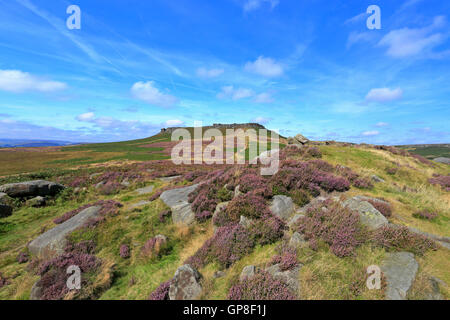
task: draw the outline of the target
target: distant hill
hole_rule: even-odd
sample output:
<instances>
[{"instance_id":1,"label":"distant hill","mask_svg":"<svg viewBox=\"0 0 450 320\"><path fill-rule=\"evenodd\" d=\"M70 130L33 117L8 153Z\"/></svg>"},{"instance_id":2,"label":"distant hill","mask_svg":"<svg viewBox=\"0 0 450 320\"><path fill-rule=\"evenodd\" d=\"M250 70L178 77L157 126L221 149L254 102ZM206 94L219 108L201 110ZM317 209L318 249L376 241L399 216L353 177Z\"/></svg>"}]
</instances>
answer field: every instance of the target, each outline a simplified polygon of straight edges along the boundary
<instances>
[{"instance_id":1,"label":"distant hill","mask_svg":"<svg viewBox=\"0 0 450 320\"><path fill-rule=\"evenodd\" d=\"M398 147L406 150L412 153L418 154L432 160L433 159L440 157L445 157L450 158L450 144L418 144L416 145L406 145L398 146Z\"/></svg>"},{"instance_id":2,"label":"distant hill","mask_svg":"<svg viewBox=\"0 0 450 320\"><path fill-rule=\"evenodd\" d=\"M0 148L8 148L31 147L40 147L61 146L65 146L78 144L79 143L68 142L70 141L48 140L39 140L17 139L0 139Z\"/></svg>"}]
</instances>

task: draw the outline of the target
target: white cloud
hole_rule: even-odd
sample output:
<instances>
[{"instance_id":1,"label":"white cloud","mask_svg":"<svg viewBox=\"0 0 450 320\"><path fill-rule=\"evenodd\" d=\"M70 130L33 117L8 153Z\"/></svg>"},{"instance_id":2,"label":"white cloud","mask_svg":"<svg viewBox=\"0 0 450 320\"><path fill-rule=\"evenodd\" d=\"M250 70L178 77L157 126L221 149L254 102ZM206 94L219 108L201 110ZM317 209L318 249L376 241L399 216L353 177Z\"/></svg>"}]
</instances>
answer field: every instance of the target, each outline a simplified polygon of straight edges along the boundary
<instances>
[{"instance_id":1,"label":"white cloud","mask_svg":"<svg viewBox=\"0 0 450 320\"><path fill-rule=\"evenodd\" d=\"M369 42L374 38L374 34L370 32L351 32L347 40L347 48L351 47L354 44L360 42Z\"/></svg>"},{"instance_id":2,"label":"white cloud","mask_svg":"<svg viewBox=\"0 0 450 320\"><path fill-rule=\"evenodd\" d=\"M165 122L166 126L172 127L176 126L180 126L184 124L184 122L178 119L171 119L173 120L169 120Z\"/></svg>"},{"instance_id":3,"label":"white cloud","mask_svg":"<svg viewBox=\"0 0 450 320\"><path fill-rule=\"evenodd\" d=\"M66 84L61 82L48 80L43 78L32 75L26 72L23 72L19 70L0 70L0 90L11 92L18 93L29 91L49 92L61 90L68 88Z\"/></svg>"},{"instance_id":4,"label":"white cloud","mask_svg":"<svg viewBox=\"0 0 450 320\"><path fill-rule=\"evenodd\" d=\"M361 133L363 137L364 136L374 136L379 135L379 131L373 130L375 131L365 131Z\"/></svg>"},{"instance_id":5,"label":"white cloud","mask_svg":"<svg viewBox=\"0 0 450 320\"><path fill-rule=\"evenodd\" d=\"M255 10L260 8L263 3L269 3L271 7L271 9L275 8L279 3L279 0L246 0L244 4L244 11L247 12Z\"/></svg>"},{"instance_id":6,"label":"white cloud","mask_svg":"<svg viewBox=\"0 0 450 320\"><path fill-rule=\"evenodd\" d=\"M199 77L206 78L213 78L218 76L222 74L225 71L222 69L212 69L200 68L198 69L197 70L197 74Z\"/></svg>"},{"instance_id":7,"label":"white cloud","mask_svg":"<svg viewBox=\"0 0 450 320\"><path fill-rule=\"evenodd\" d=\"M137 82L131 87L131 92L134 98L141 100L148 103L163 107L170 107L177 103L178 99L171 95L163 93L156 88L153 81L149 81L147 82Z\"/></svg>"},{"instance_id":8,"label":"white cloud","mask_svg":"<svg viewBox=\"0 0 450 320\"><path fill-rule=\"evenodd\" d=\"M89 122L95 119L95 114L92 112L87 112L89 113L84 113L77 116L76 119L79 121L85 122Z\"/></svg>"},{"instance_id":9,"label":"white cloud","mask_svg":"<svg viewBox=\"0 0 450 320\"><path fill-rule=\"evenodd\" d=\"M378 102L382 103L397 100L402 98L403 93L402 89L398 88L394 89L384 88L374 88L369 91L365 98L367 102Z\"/></svg>"},{"instance_id":10,"label":"white cloud","mask_svg":"<svg viewBox=\"0 0 450 320\"><path fill-rule=\"evenodd\" d=\"M216 96L221 99L226 99L226 98L234 100L237 100L250 97L254 95L254 94L253 90L244 88L238 88L236 89L232 86L224 86L226 87L222 87L222 91Z\"/></svg>"},{"instance_id":11,"label":"white cloud","mask_svg":"<svg viewBox=\"0 0 450 320\"><path fill-rule=\"evenodd\" d=\"M270 103L274 102L274 100L270 93L259 93L261 94L257 94L254 99L254 102L259 103Z\"/></svg>"},{"instance_id":12,"label":"white cloud","mask_svg":"<svg viewBox=\"0 0 450 320\"><path fill-rule=\"evenodd\" d=\"M443 42L445 38L443 34L439 33L433 33L434 30L443 27L445 24L445 17L439 16L434 19L432 24L428 27L412 29L408 28L404 28L391 31L381 39L378 45L387 47L387 55L397 58L418 55L426 50L430 50Z\"/></svg>"},{"instance_id":13,"label":"white cloud","mask_svg":"<svg viewBox=\"0 0 450 320\"><path fill-rule=\"evenodd\" d=\"M379 122L374 126L379 127L385 127L389 125L388 123L384 122Z\"/></svg>"},{"instance_id":14,"label":"white cloud","mask_svg":"<svg viewBox=\"0 0 450 320\"><path fill-rule=\"evenodd\" d=\"M357 23L362 21L367 17L367 13L366 12L362 12L364 13L361 13L348 19L343 23L346 24L352 24Z\"/></svg>"},{"instance_id":15,"label":"white cloud","mask_svg":"<svg viewBox=\"0 0 450 320\"><path fill-rule=\"evenodd\" d=\"M261 116L259 117L254 118L250 121L253 123L258 123L263 125L267 123L272 120L272 118L262 117Z\"/></svg>"},{"instance_id":16,"label":"white cloud","mask_svg":"<svg viewBox=\"0 0 450 320\"><path fill-rule=\"evenodd\" d=\"M283 69L282 65L274 61L273 59L269 58L265 58L261 56L254 62L247 62L245 66L245 70L249 72L261 75L265 77L274 77L279 76L283 74Z\"/></svg>"}]
</instances>

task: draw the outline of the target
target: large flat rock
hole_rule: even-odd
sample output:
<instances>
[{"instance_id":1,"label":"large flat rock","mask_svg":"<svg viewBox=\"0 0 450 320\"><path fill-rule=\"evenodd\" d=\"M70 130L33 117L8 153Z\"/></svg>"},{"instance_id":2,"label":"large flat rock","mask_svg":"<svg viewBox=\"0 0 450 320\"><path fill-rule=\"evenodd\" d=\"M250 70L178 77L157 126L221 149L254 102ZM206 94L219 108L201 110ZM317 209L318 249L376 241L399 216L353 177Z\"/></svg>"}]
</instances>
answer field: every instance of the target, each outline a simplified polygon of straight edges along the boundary
<instances>
[{"instance_id":1,"label":"large flat rock","mask_svg":"<svg viewBox=\"0 0 450 320\"><path fill-rule=\"evenodd\" d=\"M387 281L386 296L386 300L405 300L415 278L419 266L412 253L406 252L396 252L394 253L388 253L381 265L381 269L385 276Z\"/></svg>"},{"instance_id":2,"label":"large flat rock","mask_svg":"<svg viewBox=\"0 0 450 320\"><path fill-rule=\"evenodd\" d=\"M188 200L188 195L192 192L196 190L199 185L200 184L196 184L188 187L174 189L166 191L161 194L160 198L165 204L171 208L172 212L172 219L175 224L183 224L188 225L192 224L195 220L195 215Z\"/></svg>"},{"instance_id":3,"label":"large flat rock","mask_svg":"<svg viewBox=\"0 0 450 320\"><path fill-rule=\"evenodd\" d=\"M64 252L64 248L66 245L66 236L81 226L90 219L98 216L102 206L93 206L82 211L70 219L39 236L28 245L30 252L40 258L47 259L60 254Z\"/></svg>"},{"instance_id":4,"label":"large flat rock","mask_svg":"<svg viewBox=\"0 0 450 320\"><path fill-rule=\"evenodd\" d=\"M6 193L9 197L18 197L41 196L54 196L65 188L63 185L53 182L42 180L34 180L36 181L31 181L16 183L7 184L0 186L0 192Z\"/></svg>"}]
</instances>

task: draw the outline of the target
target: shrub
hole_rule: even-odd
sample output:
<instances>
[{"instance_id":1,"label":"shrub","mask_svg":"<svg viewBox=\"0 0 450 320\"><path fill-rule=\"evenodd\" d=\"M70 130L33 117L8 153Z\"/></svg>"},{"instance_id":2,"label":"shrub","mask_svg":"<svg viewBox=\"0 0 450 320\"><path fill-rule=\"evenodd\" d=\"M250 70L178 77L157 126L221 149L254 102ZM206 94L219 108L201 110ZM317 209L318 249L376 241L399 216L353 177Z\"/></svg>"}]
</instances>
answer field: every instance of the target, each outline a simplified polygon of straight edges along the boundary
<instances>
[{"instance_id":1,"label":"shrub","mask_svg":"<svg viewBox=\"0 0 450 320\"><path fill-rule=\"evenodd\" d=\"M6 277L5 278L1 272L0 273L0 288L4 287L5 286L10 284L9 278L8 280Z\"/></svg>"},{"instance_id":2,"label":"shrub","mask_svg":"<svg viewBox=\"0 0 450 320\"><path fill-rule=\"evenodd\" d=\"M130 250L128 246L124 244L123 243L120 247L119 252L120 257L124 259L128 259L130 256Z\"/></svg>"},{"instance_id":3,"label":"shrub","mask_svg":"<svg viewBox=\"0 0 450 320\"><path fill-rule=\"evenodd\" d=\"M353 183L354 186L358 188L365 189L369 189L373 188L373 185L369 179L367 178L359 177L361 178L357 178Z\"/></svg>"},{"instance_id":4,"label":"shrub","mask_svg":"<svg viewBox=\"0 0 450 320\"><path fill-rule=\"evenodd\" d=\"M275 279L268 273L264 271L258 271L253 277L244 279L239 283L231 287L229 291L228 298L230 300L294 300L296 297L289 289L287 284Z\"/></svg>"},{"instance_id":5,"label":"shrub","mask_svg":"<svg viewBox=\"0 0 450 320\"><path fill-rule=\"evenodd\" d=\"M251 252L255 244L253 239L247 230L238 224L234 224L218 228L215 234L211 239L207 240L203 246L191 257L184 264L190 264L197 268L200 268L209 263L215 261L217 261L222 267L227 268L235 262Z\"/></svg>"},{"instance_id":6,"label":"shrub","mask_svg":"<svg viewBox=\"0 0 450 320\"><path fill-rule=\"evenodd\" d=\"M306 191L299 189L298 190L294 190L290 192L290 195L294 203L299 206L302 207L310 202L310 196Z\"/></svg>"},{"instance_id":7,"label":"shrub","mask_svg":"<svg viewBox=\"0 0 450 320\"><path fill-rule=\"evenodd\" d=\"M450 191L450 175L446 176L440 175L433 175L433 178L429 179L430 184L439 185L445 190L448 191Z\"/></svg>"},{"instance_id":8,"label":"shrub","mask_svg":"<svg viewBox=\"0 0 450 320\"><path fill-rule=\"evenodd\" d=\"M195 216L196 220L201 223L206 221L212 217L212 212L206 210L200 213L196 213Z\"/></svg>"},{"instance_id":9,"label":"shrub","mask_svg":"<svg viewBox=\"0 0 450 320\"><path fill-rule=\"evenodd\" d=\"M242 194L232 200L227 206L226 211L232 221L238 222L240 220L240 216L244 216L250 219L257 219L262 217L262 216L271 213L266 203L266 200L261 196L254 193L249 193L247 194Z\"/></svg>"},{"instance_id":10,"label":"shrub","mask_svg":"<svg viewBox=\"0 0 450 320\"><path fill-rule=\"evenodd\" d=\"M263 245L270 244L280 239L283 235L286 228L286 224L282 220L275 216L271 214L266 214L260 219L255 221L250 225L249 230L251 235L257 244Z\"/></svg>"},{"instance_id":11,"label":"shrub","mask_svg":"<svg viewBox=\"0 0 450 320\"><path fill-rule=\"evenodd\" d=\"M171 280L159 284L161 285L157 288L150 294L149 299L150 300L169 300L169 291L171 283Z\"/></svg>"},{"instance_id":12,"label":"shrub","mask_svg":"<svg viewBox=\"0 0 450 320\"><path fill-rule=\"evenodd\" d=\"M163 236L155 236L147 241L144 245L141 250L143 256L150 258L159 258L170 250L170 247L168 246L167 239Z\"/></svg>"},{"instance_id":13,"label":"shrub","mask_svg":"<svg viewBox=\"0 0 450 320\"><path fill-rule=\"evenodd\" d=\"M94 203L84 205L74 210L67 212L61 216L53 220L54 224L59 224L63 223L76 215L82 211L90 207L95 206L101 206L99 214L100 216L113 215L117 214L119 207L120 209L123 205L117 201L111 200L101 200Z\"/></svg>"},{"instance_id":14,"label":"shrub","mask_svg":"<svg viewBox=\"0 0 450 320\"><path fill-rule=\"evenodd\" d=\"M240 187L240 192L247 193L251 191L256 191L253 193L261 195L267 198L272 197L272 191L269 185L267 180L260 175L256 174L246 174L241 176L238 183Z\"/></svg>"},{"instance_id":15,"label":"shrub","mask_svg":"<svg viewBox=\"0 0 450 320\"><path fill-rule=\"evenodd\" d=\"M20 252L18 256L17 257L17 262L20 264L28 262L29 258L29 255L25 252Z\"/></svg>"},{"instance_id":16,"label":"shrub","mask_svg":"<svg viewBox=\"0 0 450 320\"><path fill-rule=\"evenodd\" d=\"M407 227L401 226L385 225L376 230L374 236L374 240L376 244L385 248L388 250L399 250L409 251L415 254L419 255L423 255L426 251L431 250L436 250L437 246L435 242L428 238L422 235L415 233L411 232Z\"/></svg>"},{"instance_id":17,"label":"shrub","mask_svg":"<svg viewBox=\"0 0 450 320\"><path fill-rule=\"evenodd\" d=\"M285 247L281 249L281 253L276 255L272 258L271 263L272 265L279 264L280 270L283 271L291 270L291 269L295 268L298 264L297 258L297 254L296 250L288 247Z\"/></svg>"},{"instance_id":18,"label":"shrub","mask_svg":"<svg viewBox=\"0 0 450 320\"><path fill-rule=\"evenodd\" d=\"M93 255L85 253L65 252L65 253L48 261L41 263L39 267L39 274L41 277L38 284L42 289L42 294L41 299L46 300L61 300L69 291L66 284L67 278L67 268L73 265L78 266L84 276L81 277L81 291L88 286L92 277L88 276L88 275L96 272L100 266L101 261Z\"/></svg>"},{"instance_id":19,"label":"shrub","mask_svg":"<svg viewBox=\"0 0 450 320\"><path fill-rule=\"evenodd\" d=\"M390 204L386 201L385 200L381 201L376 201L369 199L368 202L384 216L387 218L391 217L392 213L392 209Z\"/></svg>"},{"instance_id":20,"label":"shrub","mask_svg":"<svg viewBox=\"0 0 450 320\"><path fill-rule=\"evenodd\" d=\"M164 223L165 222L166 222L168 218L169 220L172 214L172 211L169 209L166 210L162 210L164 211L160 212L158 217L160 222Z\"/></svg>"},{"instance_id":21,"label":"shrub","mask_svg":"<svg viewBox=\"0 0 450 320\"><path fill-rule=\"evenodd\" d=\"M386 170L385 170L387 174L391 175L395 175L397 173L398 169L399 168L393 167L389 167L391 168L386 168Z\"/></svg>"},{"instance_id":22,"label":"shrub","mask_svg":"<svg viewBox=\"0 0 450 320\"><path fill-rule=\"evenodd\" d=\"M331 246L330 249L336 256L341 257L354 255L355 249L364 242L365 234L365 229L361 226L358 213L343 207L329 200L324 203L320 203L308 208L305 217L300 220L298 228L299 232L304 234L307 240L317 239L321 239ZM315 246L316 242L312 245Z\"/></svg>"},{"instance_id":23,"label":"shrub","mask_svg":"<svg viewBox=\"0 0 450 320\"><path fill-rule=\"evenodd\" d=\"M421 219L432 220L436 219L438 216L438 214L434 212L432 212L425 210L421 210L423 211L420 211L413 213L413 217Z\"/></svg>"}]
</instances>

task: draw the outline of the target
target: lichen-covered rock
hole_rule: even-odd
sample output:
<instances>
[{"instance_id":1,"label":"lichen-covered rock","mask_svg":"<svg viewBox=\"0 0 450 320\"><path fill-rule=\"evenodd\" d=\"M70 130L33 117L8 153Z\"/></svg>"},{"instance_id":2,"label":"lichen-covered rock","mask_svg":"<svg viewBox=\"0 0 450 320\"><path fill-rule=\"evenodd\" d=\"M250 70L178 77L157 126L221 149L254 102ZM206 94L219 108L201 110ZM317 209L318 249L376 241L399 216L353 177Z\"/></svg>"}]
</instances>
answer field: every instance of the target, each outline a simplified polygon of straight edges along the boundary
<instances>
[{"instance_id":1,"label":"lichen-covered rock","mask_svg":"<svg viewBox=\"0 0 450 320\"><path fill-rule=\"evenodd\" d=\"M371 177L372 181L379 183L381 183L385 182L385 180L376 175L372 175Z\"/></svg>"},{"instance_id":2,"label":"lichen-covered rock","mask_svg":"<svg viewBox=\"0 0 450 320\"><path fill-rule=\"evenodd\" d=\"M355 211L359 214L361 223L369 228L373 230L378 228L389 223L387 219L376 209L369 202L362 200L364 198L354 197L344 201L343 205L348 208Z\"/></svg>"},{"instance_id":3,"label":"lichen-covered rock","mask_svg":"<svg viewBox=\"0 0 450 320\"><path fill-rule=\"evenodd\" d=\"M13 202L13 199L6 194L7 193L0 192L0 204L9 205L7 206L12 206Z\"/></svg>"},{"instance_id":4,"label":"lichen-covered rock","mask_svg":"<svg viewBox=\"0 0 450 320\"><path fill-rule=\"evenodd\" d=\"M240 281L244 280L245 278L249 278L255 275L256 271L256 267L253 265L249 265L245 267L244 267L239 277Z\"/></svg>"},{"instance_id":5,"label":"lichen-covered rock","mask_svg":"<svg viewBox=\"0 0 450 320\"><path fill-rule=\"evenodd\" d=\"M300 248L307 245L307 241L305 240L304 236L297 232L295 232L291 237L289 242L289 246L293 248Z\"/></svg>"},{"instance_id":6,"label":"lichen-covered rock","mask_svg":"<svg viewBox=\"0 0 450 320\"><path fill-rule=\"evenodd\" d=\"M280 266L279 264L275 264L265 269L265 271L269 273L275 279L283 282L287 284L289 289L291 290L293 294L297 295L299 291L299 272L302 266L303 265L299 264L293 268L289 270L283 271L281 271Z\"/></svg>"},{"instance_id":7,"label":"lichen-covered rock","mask_svg":"<svg viewBox=\"0 0 450 320\"><path fill-rule=\"evenodd\" d=\"M285 221L291 216L295 209L294 204L291 198L283 195L278 195L274 196L273 201L270 207L271 212L276 216Z\"/></svg>"},{"instance_id":8,"label":"lichen-covered rock","mask_svg":"<svg viewBox=\"0 0 450 320\"><path fill-rule=\"evenodd\" d=\"M292 228L294 226L300 221L300 219L304 218L306 216L303 214L298 213L296 214L289 220L288 225L288 226Z\"/></svg>"},{"instance_id":9,"label":"lichen-covered rock","mask_svg":"<svg viewBox=\"0 0 450 320\"><path fill-rule=\"evenodd\" d=\"M187 264L178 268L171 283L169 291L169 300L194 300L199 298L202 293L202 287L200 281L202 277L200 273L194 268Z\"/></svg>"},{"instance_id":10,"label":"lichen-covered rock","mask_svg":"<svg viewBox=\"0 0 450 320\"><path fill-rule=\"evenodd\" d=\"M386 300L405 300L415 278L419 266L412 253L406 252L396 252L394 253L388 253L381 265L381 269L386 278L387 283L386 294Z\"/></svg>"},{"instance_id":11,"label":"lichen-covered rock","mask_svg":"<svg viewBox=\"0 0 450 320\"><path fill-rule=\"evenodd\" d=\"M248 218L247 218L244 216L240 216L240 220L239 224L245 228L249 228L251 226L252 220Z\"/></svg>"},{"instance_id":12,"label":"lichen-covered rock","mask_svg":"<svg viewBox=\"0 0 450 320\"><path fill-rule=\"evenodd\" d=\"M190 203L188 201L188 195L192 192L196 190L199 185L200 184L196 184L191 186L182 188L174 189L166 191L161 194L160 198L165 204L171 208L172 212L172 219L175 224L189 225L195 223L195 213L192 211Z\"/></svg>"},{"instance_id":13,"label":"lichen-covered rock","mask_svg":"<svg viewBox=\"0 0 450 320\"><path fill-rule=\"evenodd\" d=\"M310 140L302 135L303 134L298 134L293 138L297 141L302 144L307 144Z\"/></svg>"},{"instance_id":14,"label":"lichen-covered rock","mask_svg":"<svg viewBox=\"0 0 450 320\"><path fill-rule=\"evenodd\" d=\"M42 180L37 180L31 181L17 183L7 184L0 186L0 192L6 193L9 196L14 198L17 197L45 196L53 196L57 194L65 188L63 185L53 182L46 181Z\"/></svg>"},{"instance_id":15,"label":"lichen-covered rock","mask_svg":"<svg viewBox=\"0 0 450 320\"><path fill-rule=\"evenodd\" d=\"M45 206L46 202L45 198L41 196L38 196L31 199L27 200L26 204L29 206L34 207L40 207Z\"/></svg>"},{"instance_id":16,"label":"lichen-covered rock","mask_svg":"<svg viewBox=\"0 0 450 320\"><path fill-rule=\"evenodd\" d=\"M31 253L39 258L48 259L56 255L63 253L66 245L66 236L75 230L80 227L90 219L98 216L102 206L93 206L88 208L87 208L68 220L58 225L52 229L42 234L33 241L29 243L28 247Z\"/></svg>"},{"instance_id":17,"label":"lichen-covered rock","mask_svg":"<svg viewBox=\"0 0 450 320\"><path fill-rule=\"evenodd\" d=\"M134 191L140 195L143 195L152 193L154 189L154 186L152 185L149 186L137 189Z\"/></svg>"}]
</instances>

